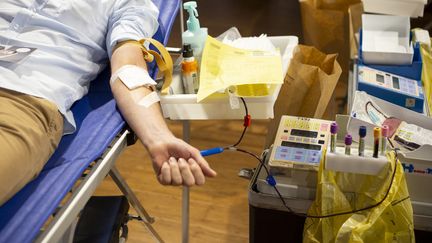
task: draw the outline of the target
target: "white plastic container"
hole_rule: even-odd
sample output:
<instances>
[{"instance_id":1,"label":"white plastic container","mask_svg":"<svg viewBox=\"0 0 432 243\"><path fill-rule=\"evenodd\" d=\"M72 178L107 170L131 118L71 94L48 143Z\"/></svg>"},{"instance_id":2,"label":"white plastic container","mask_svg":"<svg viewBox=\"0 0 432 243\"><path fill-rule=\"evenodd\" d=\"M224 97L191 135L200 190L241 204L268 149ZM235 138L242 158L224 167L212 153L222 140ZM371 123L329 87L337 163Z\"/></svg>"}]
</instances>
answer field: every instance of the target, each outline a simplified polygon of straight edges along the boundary
<instances>
[{"instance_id":1,"label":"white plastic container","mask_svg":"<svg viewBox=\"0 0 432 243\"><path fill-rule=\"evenodd\" d=\"M424 8L427 3L427 0L363 0L364 10L365 12L374 13L394 15L403 16L407 16L415 18L419 17L423 17L424 12Z\"/></svg>"},{"instance_id":2,"label":"white plastic container","mask_svg":"<svg viewBox=\"0 0 432 243\"><path fill-rule=\"evenodd\" d=\"M164 117L173 120L196 120L219 119L243 119L245 114L242 104L240 104L240 109L231 109L228 95L222 95L208 98L198 104L196 94L176 94L172 95L161 96L161 104ZM244 98L248 108L249 113L253 119L270 119L274 117L273 107L280 90L280 85L278 85L269 96L249 98ZM289 63L292 57L294 48L298 45L298 37L294 36L275 36L269 38L275 46L275 47L280 49L282 57L283 70L284 76L288 69Z\"/></svg>"},{"instance_id":3,"label":"white plastic container","mask_svg":"<svg viewBox=\"0 0 432 243\"><path fill-rule=\"evenodd\" d=\"M369 64L401 65L408 65L412 63L414 52L413 47L410 41L410 20L408 17L400 16L390 16L380 15L362 14L362 20L363 24L361 45L364 63Z\"/></svg>"}]
</instances>

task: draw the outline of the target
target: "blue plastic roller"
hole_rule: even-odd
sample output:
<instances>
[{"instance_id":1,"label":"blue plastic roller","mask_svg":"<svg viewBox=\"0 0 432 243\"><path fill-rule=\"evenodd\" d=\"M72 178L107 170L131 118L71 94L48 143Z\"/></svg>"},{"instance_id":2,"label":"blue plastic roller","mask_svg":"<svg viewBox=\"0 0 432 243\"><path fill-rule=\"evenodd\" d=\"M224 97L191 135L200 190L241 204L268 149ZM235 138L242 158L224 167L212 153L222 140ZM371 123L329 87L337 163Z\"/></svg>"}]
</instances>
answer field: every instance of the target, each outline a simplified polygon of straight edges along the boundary
<instances>
[{"instance_id":1,"label":"blue plastic roller","mask_svg":"<svg viewBox=\"0 0 432 243\"><path fill-rule=\"evenodd\" d=\"M200 152L203 157L212 155L222 153L224 150L224 148L220 147L215 147L217 148L213 148L206 150L204 150L200 151Z\"/></svg>"}]
</instances>

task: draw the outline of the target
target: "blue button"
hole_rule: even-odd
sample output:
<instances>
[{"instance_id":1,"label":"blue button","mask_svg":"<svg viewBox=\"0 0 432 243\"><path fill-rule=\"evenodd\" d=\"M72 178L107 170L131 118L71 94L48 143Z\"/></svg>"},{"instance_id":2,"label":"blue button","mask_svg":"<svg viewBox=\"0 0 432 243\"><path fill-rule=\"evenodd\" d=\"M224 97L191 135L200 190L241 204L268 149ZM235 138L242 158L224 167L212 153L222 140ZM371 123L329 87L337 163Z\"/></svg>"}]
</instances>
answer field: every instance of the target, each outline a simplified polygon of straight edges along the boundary
<instances>
[{"instance_id":1,"label":"blue button","mask_svg":"<svg viewBox=\"0 0 432 243\"><path fill-rule=\"evenodd\" d=\"M296 150L294 151L295 155L305 155L305 152L307 151L301 150Z\"/></svg>"},{"instance_id":2,"label":"blue button","mask_svg":"<svg viewBox=\"0 0 432 243\"><path fill-rule=\"evenodd\" d=\"M299 155L295 155L294 158L295 161L302 162L304 161L304 156Z\"/></svg>"},{"instance_id":3,"label":"blue button","mask_svg":"<svg viewBox=\"0 0 432 243\"><path fill-rule=\"evenodd\" d=\"M300 162L304 162L305 160L305 156L303 155L292 153L290 157L291 160L293 161Z\"/></svg>"},{"instance_id":4,"label":"blue button","mask_svg":"<svg viewBox=\"0 0 432 243\"><path fill-rule=\"evenodd\" d=\"M282 153L278 153L275 155L275 159L278 160L282 160L289 161L288 154Z\"/></svg>"}]
</instances>

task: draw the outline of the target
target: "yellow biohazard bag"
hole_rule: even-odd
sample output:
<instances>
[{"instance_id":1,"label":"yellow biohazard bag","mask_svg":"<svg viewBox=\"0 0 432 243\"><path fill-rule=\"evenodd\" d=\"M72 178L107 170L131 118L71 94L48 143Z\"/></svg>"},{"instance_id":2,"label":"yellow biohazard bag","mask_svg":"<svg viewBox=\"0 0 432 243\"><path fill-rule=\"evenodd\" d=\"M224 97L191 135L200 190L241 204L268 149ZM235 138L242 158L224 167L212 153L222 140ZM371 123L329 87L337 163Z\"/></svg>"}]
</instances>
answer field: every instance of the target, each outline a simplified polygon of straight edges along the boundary
<instances>
[{"instance_id":1,"label":"yellow biohazard bag","mask_svg":"<svg viewBox=\"0 0 432 243\"><path fill-rule=\"evenodd\" d=\"M428 107L430 116L432 116L432 48L429 46L425 44L421 44L421 49L420 47L423 64L422 71L422 80L424 88L424 92L426 99L428 103Z\"/></svg>"},{"instance_id":2,"label":"yellow biohazard bag","mask_svg":"<svg viewBox=\"0 0 432 243\"><path fill-rule=\"evenodd\" d=\"M371 242L375 243L386 242L415 242L413 220L413 213L402 165L398 161L395 152L387 153L388 162L378 175L365 175L325 170L325 160L320 164L317 187L316 198L308 212L308 217L305 223L303 235L303 242L345 242Z\"/></svg>"}]
</instances>

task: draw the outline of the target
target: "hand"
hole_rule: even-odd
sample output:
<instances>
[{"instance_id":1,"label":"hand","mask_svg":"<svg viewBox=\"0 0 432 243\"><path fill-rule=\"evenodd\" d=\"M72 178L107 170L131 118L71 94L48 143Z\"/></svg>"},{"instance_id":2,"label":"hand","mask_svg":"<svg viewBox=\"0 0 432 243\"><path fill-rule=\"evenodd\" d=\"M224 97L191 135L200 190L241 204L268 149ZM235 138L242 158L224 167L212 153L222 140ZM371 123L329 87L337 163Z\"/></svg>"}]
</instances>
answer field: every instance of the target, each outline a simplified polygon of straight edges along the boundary
<instances>
[{"instance_id":1,"label":"hand","mask_svg":"<svg viewBox=\"0 0 432 243\"><path fill-rule=\"evenodd\" d=\"M202 185L205 183L205 176L210 177L216 176L216 172L212 170L206 160L203 158L198 150L185 142L184 141L173 136L166 138L162 138L155 144L148 146L148 151L150 153L156 175L159 182L164 185L187 185L185 186Z\"/></svg>"}]
</instances>

